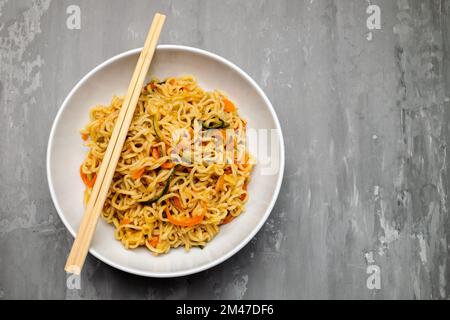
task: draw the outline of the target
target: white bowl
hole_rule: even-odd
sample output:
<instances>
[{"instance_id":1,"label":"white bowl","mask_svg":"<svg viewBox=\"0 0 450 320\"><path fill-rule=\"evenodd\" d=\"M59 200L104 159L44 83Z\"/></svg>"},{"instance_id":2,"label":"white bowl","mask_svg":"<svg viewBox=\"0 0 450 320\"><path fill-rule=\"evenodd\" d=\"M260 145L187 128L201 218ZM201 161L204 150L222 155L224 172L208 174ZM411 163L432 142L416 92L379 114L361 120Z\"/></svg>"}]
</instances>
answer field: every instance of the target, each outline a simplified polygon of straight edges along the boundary
<instances>
[{"instance_id":1,"label":"white bowl","mask_svg":"<svg viewBox=\"0 0 450 320\"><path fill-rule=\"evenodd\" d=\"M193 75L202 87L208 90L217 89L224 91L237 104L240 113L248 122L248 127L256 129L275 129L274 134L275 142L280 147L271 159L273 174L264 174L262 165L256 165L249 188L249 199L244 213L232 222L222 227L218 235L202 250L195 248L186 253L183 248L173 249L168 254L155 257L146 249L126 250L119 241L115 240L113 227L100 218L90 250L91 254L106 263L118 269L138 275L154 277L175 277L199 272L212 267L224 261L237 252L250 241L263 225L272 210L280 189L284 170L284 144L279 121L269 100L257 84L241 69L225 59L209 52L189 47L170 45L159 45L148 74L161 79L170 76ZM109 104L113 95L125 95L141 49L137 48L118 55L102 63L82 78L65 99L56 117L50 134L47 153L47 172L49 187L54 204L61 219L72 235L76 234L84 211L83 198L84 186L79 176L79 167L87 152L80 137L79 131L88 121L88 110L93 106L99 104Z\"/></svg>"}]
</instances>

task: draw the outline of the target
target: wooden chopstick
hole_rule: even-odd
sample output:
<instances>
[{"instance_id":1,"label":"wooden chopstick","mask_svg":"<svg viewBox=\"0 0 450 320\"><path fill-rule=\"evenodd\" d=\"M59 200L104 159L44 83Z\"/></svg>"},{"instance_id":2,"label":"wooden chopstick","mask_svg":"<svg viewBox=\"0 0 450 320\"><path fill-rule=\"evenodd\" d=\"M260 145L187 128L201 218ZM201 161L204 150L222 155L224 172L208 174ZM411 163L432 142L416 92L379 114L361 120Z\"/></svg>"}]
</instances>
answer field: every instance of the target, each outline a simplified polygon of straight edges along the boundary
<instances>
[{"instance_id":1,"label":"wooden chopstick","mask_svg":"<svg viewBox=\"0 0 450 320\"><path fill-rule=\"evenodd\" d=\"M108 194L109 189L128 131L138 100L143 85L166 17L162 14L156 13L152 23L146 40L135 69L127 92L102 162L83 217L82 221L65 266L65 270L71 273L80 274L82 268L93 237L98 220Z\"/></svg>"}]
</instances>

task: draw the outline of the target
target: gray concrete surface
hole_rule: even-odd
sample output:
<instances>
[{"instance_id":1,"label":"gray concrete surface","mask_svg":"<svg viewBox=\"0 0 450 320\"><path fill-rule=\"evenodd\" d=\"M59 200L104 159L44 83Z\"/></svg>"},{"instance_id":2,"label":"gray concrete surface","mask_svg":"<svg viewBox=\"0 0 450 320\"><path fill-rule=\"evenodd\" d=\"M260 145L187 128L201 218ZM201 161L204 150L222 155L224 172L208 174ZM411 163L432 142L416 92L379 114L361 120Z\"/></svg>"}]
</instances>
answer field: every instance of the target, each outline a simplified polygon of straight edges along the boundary
<instances>
[{"instance_id":1,"label":"gray concrete surface","mask_svg":"<svg viewBox=\"0 0 450 320\"><path fill-rule=\"evenodd\" d=\"M450 88L450 1L389 0L227 1L154 1L0 0L0 298L147 299L209 298L213 299L280 298L447 299L450 295L449 237L450 233L448 160ZM45 167L45 154L50 127L57 111L67 93L82 76L99 63L120 52L142 45L151 18L156 10L166 13L168 18L160 43L189 45L212 51L229 59L247 71L264 89L274 105L284 130L286 145L286 172L280 196L268 222L251 243L228 261L206 272L178 279L149 279L122 273L89 256L81 282L81 290L68 290L63 268L72 240L56 213L47 187ZM381 7L381 29L370 32L366 25L368 4ZM81 30L68 30L66 8L73 3L81 8ZM370 265L378 266L381 278L380 289L368 289Z\"/></svg>"}]
</instances>

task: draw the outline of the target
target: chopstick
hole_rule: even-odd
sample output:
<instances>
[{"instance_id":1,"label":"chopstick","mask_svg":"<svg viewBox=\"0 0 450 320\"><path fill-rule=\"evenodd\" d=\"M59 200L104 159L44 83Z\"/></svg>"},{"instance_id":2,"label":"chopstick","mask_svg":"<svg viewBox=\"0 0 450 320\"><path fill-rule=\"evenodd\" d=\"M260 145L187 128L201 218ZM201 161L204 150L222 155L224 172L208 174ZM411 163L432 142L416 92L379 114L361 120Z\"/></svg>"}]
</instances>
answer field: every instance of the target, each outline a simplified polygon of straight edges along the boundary
<instances>
[{"instance_id":1,"label":"chopstick","mask_svg":"<svg viewBox=\"0 0 450 320\"><path fill-rule=\"evenodd\" d=\"M158 40L166 17L162 14L156 13L153 20L142 51L140 55L124 100L121 108L103 159L82 220L75 240L65 265L66 272L80 274L95 231L96 226L109 190L113 177L134 113L142 87L155 51Z\"/></svg>"}]
</instances>

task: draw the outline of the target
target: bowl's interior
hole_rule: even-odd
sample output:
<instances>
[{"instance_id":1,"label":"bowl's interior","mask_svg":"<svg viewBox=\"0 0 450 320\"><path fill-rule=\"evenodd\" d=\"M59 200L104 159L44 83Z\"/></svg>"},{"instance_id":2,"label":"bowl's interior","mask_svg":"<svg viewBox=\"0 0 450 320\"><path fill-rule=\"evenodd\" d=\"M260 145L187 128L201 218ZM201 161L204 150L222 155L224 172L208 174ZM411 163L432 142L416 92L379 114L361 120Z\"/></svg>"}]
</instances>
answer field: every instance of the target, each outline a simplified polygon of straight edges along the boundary
<instances>
[{"instance_id":1,"label":"bowl's interior","mask_svg":"<svg viewBox=\"0 0 450 320\"><path fill-rule=\"evenodd\" d=\"M55 205L62 219L72 234L78 229L84 209L82 198L84 187L79 176L79 167L87 151L80 137L79 131L88 121L88 111L93 105L109 103L113 95L124 95L126 91L139 54L139 50L135 50L112 59L83 80L65 102L55 123L50 141L48 159L48 174L50 187ZM101 220L98 225L91 248L91 252L106 263L132 273L151 276L176 276L199 271L222 261L233 254L251 238L265 220L278 193L282 172L282 163L276 160L274 174L262 174L260 164L255 167L249 189L250 199L243 214L236 220L222 227L217 237L202 250L195 248L188 252L181 248L172 250L168 254L156 257L145 249L125 250L121 243L115 240L112 226ZM225 92L237 104L241 116L248 120L248 127L255 129L279 129L275 114L271 110L270 104L253 82L238 69L230 64L207 53L180 47L159 46L148 74L162 79L168 76L193 75L202 87L208 90L219 89ZM282 143L281 130L274 133L278 143ZM281 152L275 155L279 161L282 157Z\"/></svg>"}]
</instances>

